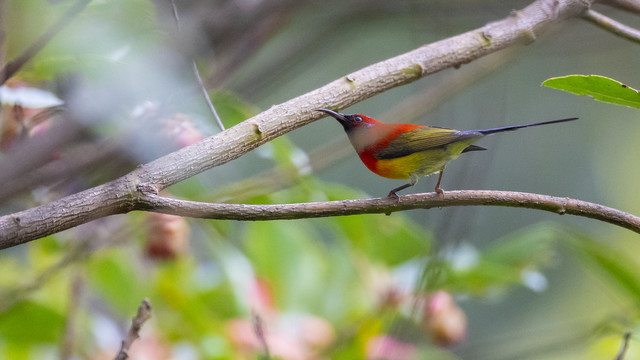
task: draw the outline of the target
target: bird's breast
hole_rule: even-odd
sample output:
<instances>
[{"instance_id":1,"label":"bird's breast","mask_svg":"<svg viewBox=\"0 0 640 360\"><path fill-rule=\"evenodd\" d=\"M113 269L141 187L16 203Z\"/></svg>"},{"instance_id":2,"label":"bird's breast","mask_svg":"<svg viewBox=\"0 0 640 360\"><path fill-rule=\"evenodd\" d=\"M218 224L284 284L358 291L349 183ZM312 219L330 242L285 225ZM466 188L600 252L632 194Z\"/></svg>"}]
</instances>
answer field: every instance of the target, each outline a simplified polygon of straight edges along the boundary
<instances>
[{"instance_id":1,"label":"bird's breast","mask_svg":"<svg viewBox=\"0 0 640 360\"><path fill-rule=\"evenodd\" d=\"M442 170L447 162L457 157L457 155L453 155L444 148L440 148L411 154L406 156L390 159L377 160L371 152L363 152L359 154L362 161L368 169L380 176L392 179L409 179L412 174L419 176L424 176L436 173Z\"/></svg>"}]
</instances>

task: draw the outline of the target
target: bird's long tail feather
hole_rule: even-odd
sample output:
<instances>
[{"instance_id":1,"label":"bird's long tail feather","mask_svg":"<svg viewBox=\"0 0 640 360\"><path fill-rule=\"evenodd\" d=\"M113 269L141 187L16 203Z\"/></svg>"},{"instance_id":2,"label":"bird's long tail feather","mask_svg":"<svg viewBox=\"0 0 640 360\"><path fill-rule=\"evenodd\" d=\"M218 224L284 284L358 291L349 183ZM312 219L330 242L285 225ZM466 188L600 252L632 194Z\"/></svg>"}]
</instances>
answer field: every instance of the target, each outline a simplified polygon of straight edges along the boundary
<instances>
[{"instance_id":1,"label":"bird's long tail feather","mask_svg":"<svg viewBox=\"0 0 640 360\"><path fill-rule=\"evenodd\" d=\"M485 135L502 132L509 131L513 131L522 128L544 125L573 121L579 119L574 117L575 118L568 118L550 121L536 123L524 125L519 125L503 127L493 128L489 129L477 130L476 131L481 133Z\"/></svg>"}]
</instances>

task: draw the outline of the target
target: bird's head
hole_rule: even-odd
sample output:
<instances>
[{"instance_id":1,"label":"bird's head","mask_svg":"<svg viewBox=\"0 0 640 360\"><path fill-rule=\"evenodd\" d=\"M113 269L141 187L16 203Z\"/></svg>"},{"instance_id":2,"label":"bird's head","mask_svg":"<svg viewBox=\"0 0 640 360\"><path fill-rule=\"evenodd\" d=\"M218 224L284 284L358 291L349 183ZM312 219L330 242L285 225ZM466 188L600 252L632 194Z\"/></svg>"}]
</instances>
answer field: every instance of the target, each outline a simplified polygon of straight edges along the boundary
<instances>
[{"instance_id":1,"label":"bird's head","mask_svg":"<svg viewBox=\"0 0 640 360\"><path fill-rule=\"evenodd\" d=\"M376 124L381 123L379 121L361 114L346 114L340 113L332 110L320 108L314 110L319 111L326 113L340 122L344 128L344 130L348 133L355 129L361 129L370 127Z\"/></svg>"}]
</instances>

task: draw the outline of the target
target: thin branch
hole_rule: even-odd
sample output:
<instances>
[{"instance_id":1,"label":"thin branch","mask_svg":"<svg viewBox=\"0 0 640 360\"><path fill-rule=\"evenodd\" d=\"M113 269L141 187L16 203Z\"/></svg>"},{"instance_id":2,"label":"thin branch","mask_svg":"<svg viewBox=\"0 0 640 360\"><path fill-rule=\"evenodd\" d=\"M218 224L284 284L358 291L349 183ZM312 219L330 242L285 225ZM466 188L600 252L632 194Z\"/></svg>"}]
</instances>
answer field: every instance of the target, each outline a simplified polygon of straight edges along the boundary
<instances>
[{"instance_id":1,"label":"thin branch","mask_svg":"<svg viewBox=\"0 0 640 360\"><path fill-rule=\"evenodd\" d=\"M65 27L81 12L91 0L79 0L69 8L66 13L62 15L60 19L52 25L22 53L16 58L5 65L0 71L0 85L5 83L10 78L31 59Z\"/></svg>"},{"instance_id":2,"label":"thin branch","mask_svg":"<svg viewBox=\"0 0 640 360\"><path fill-rule=\"evenodd\" d=\"M252 317L254 328L254 332L257 338L263 349L264 355L259 358L266 360L270 360L271 358L268 344L266 339L266 335L265 326L262 318L257 312L253 311L252 313Z\"/></svg>"},{"instance_id":3,"label":"thin branch","mask_svg":"<svg viewBox=\"0 0 640 360\"><path fill-rule=\"evenodd\" d=\"M6 9L6 0L0 0L0 66L4 66L5 56L5 49L6 31L5 26L6 24L4 20ZM1 114L1 109L0 112Z\"/></svg>"},{"instance_id":4,"label":"thin branch","mask_svg":"<svg viewBox=\"0 0 640 360\"><path fill-rule=\"evenodd\" d=\"M144 322L151 318L151 305L149 299L144 299L138 309L137 314L132 320L132 323L127 335L126 339L122 341L121 348L117 355L116 354L115 360L125 360L129 357L128 352L132 344L136 340L140 337L140 331Z\"/></svg>"},{"instance_id":5,"label":"thin branch","mask_svg":"<svg viewBox=\"0 0 640 360\"><path fill-rule=\"evenodd\" d=\"M200 89L206 101L210 111L211 111L221 131L226 130L211 100L207 90L204 84L200 74L195 60L192 60L193 71L198 83Z\"/></svg>"},{"instance_id":6,"label":"thin branch","mask_svg":"<svg viewBox=\"0 0 640 360\"><path fill-rule=\"evenodd\" d=\"M631 13L640 14L640 1L636 0L599 0L599 3L608 5Z\"/></svg>"},{"instance_id":7,"label":"thin branch","mask_svg":"<svg viewBox=\"0 0 640 360\"><path fill-rule=\"evenodd\" d=\"M5 202L22 194L23 192L35 189L39 186L52 186L52 184L61 183L75 179L78 175L100 166L100 171L104 171L104 165L108 163L123 167L126 160L126 155L124 151L124 146L121 141L115 142L105 142L93 144L89 147L83 146L66 150L65 155L60 159L54 160L34 169L27 169L18 176L8 177L0 177L4 182L2 187L0 187L0 204ZM0 164L0 169L5 169L4 162Z\"/></svg>"},{"instance_id":8,"label":"thin branch","mask_svg":"<svg viewBox=\"0 0 640 360\"><path fill-rule=\"evenodd\" d=\"M632 334L631 332L628 332L624 334L621 345L619 351L614 360L623 360L628 347L628 344Z\"/></svg>"},{"instance_id":9,"label":"thin branch","mask_svg":"<svg viewBox=\"0 0 640 360\"><path fill-rule=\"evenodd\" d=\"M195 60L192 60L192 65L193 71L198 83L198 85L206 101L210 111L211 111L221 131L226 130L214 106L206 89L201 76ZM172 12L176 25L178 32L181 30L180 21L178 12L177 7L174 0L169 0L172 8Z\"/></svg>"},{"instance_id":10,"label":"thin branch","mask_svg":"<svg viewBox=\"0 0 640 360\"><path fill-rule=\"evenodd\" d=\"M634 28L621 23L598 12L590 9L585 12L583 17L587 20L604 29L628 40L638 43L640 43L640 30Z\"/></svg>"},{"instance_id":11,"label":"thin branch","mask_svg":"<svg viewBox=\"0 0 640 360\"><path fill-rule=\"evenodd\" d=\"M142 196L139 200L141 209L168 214L198 218L247 221L284 220L381 213L389 215L393 212L414 209L426 209L456 206L500 206L526 208L553 212L561 215L568 214L595 219L623 227L640 234L640 217L616 209L593 203L574 199L537 194L518 192L479 190L464 190L462 191L447 191L441 196L430 193L403 195L398 201L388 198L378 198L308 203L264 205L205 203L168 198L152 194Z\"/></svg>"},{"instance_id":12,"label":"thin branch","mask_svg":"<svg viewBox=\"0 0 640 360\"><path fill-rule=\"evenodd\" d=\"M77 331L78 313L81 308L80 304L84 288L84 279L80 272L73 275L71 282L71 288L65 321L65 327L64 336L60 351L60 359L63 360L71 359L73 356L73 351L75 346Z\"/></svg>"}]
</instances>

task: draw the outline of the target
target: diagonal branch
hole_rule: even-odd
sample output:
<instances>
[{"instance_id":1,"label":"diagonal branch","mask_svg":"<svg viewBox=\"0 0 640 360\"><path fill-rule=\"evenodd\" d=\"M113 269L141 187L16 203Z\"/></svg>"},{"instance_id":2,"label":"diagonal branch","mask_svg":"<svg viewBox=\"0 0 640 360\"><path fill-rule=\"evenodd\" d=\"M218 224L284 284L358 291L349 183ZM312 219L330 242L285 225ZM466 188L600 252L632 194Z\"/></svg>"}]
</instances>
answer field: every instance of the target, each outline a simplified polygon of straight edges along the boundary
<instances>
[{"instance_id":1,"label":"diagonal branch","mask_svg":"<svg viewBox=\"0 0 640 360\"><path fill-rule=\"evenodd\" d=\"M614 359L615 360L623 360L626 352L628 348L628 344L632 334L631 332L628 332L624 334L622 342L619 350L618 353Z\"/></svg>"},{"instance_id":2,"label":"diagonal branch","mask_svg":"<svg viewBox=\"0 0 640 360\"><path fill-rule=\"evenodd\" d=\"M640 14L640 1L636 0L599 0L599 3L611 6L631 13Z\"/></svg>"},{"instance_id":3,"label":"diagonal branch","mask_svg":"<svg viewBox=\"0 0 640 360\"><path fill-rule=\"evenodd\" d=\"M192 68L198 84L198 86L203 95L209 109L213 115L220 130L226 130L212 102L208 92L203 81L196 63L195 59L192 59ZM170 0L170 4L172 9L172 13L176 24L177 30L179 32L181 28L179 14L174 0Z\"/></svg>"},{"instance_id":4,"label":"diagonal branch","mask_svg":"<svg viewBox=\"0 0 640 360\"><path fill-rule=\"evenodd\" d=\"M151 318L151 305L149 299L144 299L141 303L139 307L136 315L133 319L126 338L122 341L120 349L115 358L115 360L125 360L129 358L128 353L134 341L140 337L140 331L144 323Z\"/></svg>"},{"instance_id":5,"label":"diagonal branch","mask_svg":"<svg viewBox=\"0 0 640 360\"><path fill-rule=\"evenodd\" d=\"M638 43L640 43L640 30L634 28L626 25L604 15L591 9L590 9L585 12L584 17L587 20L602 28L628 40Z\"/></svg>"},{"instance_id":6,"label":"diagonal branch","mask_svg":"<svg viewBox=\"0 0 640 360\"><path fill-rule=\"evenodd\" d=\"M420 47L404 54L374 64L340 78L322 87L273 107L229 129L142 166L122 178L35 208L0 217L0 248L11 247L82 224L101 217L140 209L136 199L144 194L156 194L162 189L207 170L233 160L263 144L291 131L315 121L323 115L313 109L319 108L342 109L378 94L448 68L460 66L481 57L516 45L530 43L543 31L563 20L580 15L589 8L592 1L580 0L537 0L522 10L514 12L506 18L462 34Z\"/></svg>"},{"instance_id":7,"label":"diagonal branch","mask_svg":"<svg viewBox=\"0 0 640 360\"><path fill-rule=\"evenodd\" d=\"M256 221L273 220L285 220L366 214L378 214L383 213L389 215L393 212L414 209L426 209L457 206L499 206L525 208L554 212L560 215L568 214L595 219L623 227L640 234L640 217L616 209L593 203L569 198L519 192L476 190L465 190L463 191L447 191L440 196L433 193L413 194L401 196L399 201L388 198L380 198L274 205L255 205L208 203L181 200L154 195L145 195L140 198L140 207L146 210L168 214L198 218L225 220Z\"/></svg>"},{"instance_id":8,"label":"diagonal branch","mask_svg":"<svg viewBox=\"0 0 640 360\"><path fill-rule=\"evenodd\" d=\"M13 60L7 63L0 71L0 85L3 84L30 60L65 27L70 23L72 19L78 15L87 5L92 0L79 0L74 4L73 4L61 18L47 29L39 38L17 57Z\"/></svg>"}]
</instances>

